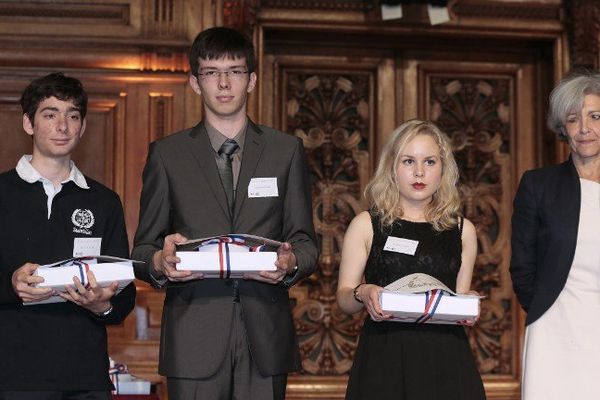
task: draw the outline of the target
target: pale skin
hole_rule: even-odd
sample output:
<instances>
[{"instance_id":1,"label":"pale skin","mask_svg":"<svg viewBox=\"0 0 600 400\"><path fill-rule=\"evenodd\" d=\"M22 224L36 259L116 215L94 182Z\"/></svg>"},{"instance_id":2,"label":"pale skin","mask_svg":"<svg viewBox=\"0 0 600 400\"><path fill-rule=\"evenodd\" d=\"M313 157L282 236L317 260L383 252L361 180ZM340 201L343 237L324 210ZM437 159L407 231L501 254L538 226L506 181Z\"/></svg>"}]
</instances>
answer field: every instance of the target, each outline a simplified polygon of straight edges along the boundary
<instances>
[{"instance_id":1,"label":"pale skin","mask_svg":"<svg viewBox=\"0 0 600 400\"><path fill-rule=\"evenodd\" d=\"M337 300L340 307L345 313L353 314L365 309L374 321L384 321L390 319L391 315L383 312L379 298L383 288L372 284L363 284L358 287L357 293L363 304L354 299L354 288L362 283L366 264L372 243L373 233L371 218L368 212L364 211L356 216L350 224L345 234L340 265ZM401 205L404 212L403 219L419 222L425 222L425 207L432 200L432 196L439 186L442 171L439 148L433 139L426 135L419 135L406 145L401 157L396 177L400 192ZM455 291L459 294L478 294L470 289L477 250L476 229L470 221L465 218L462 235L462 261L457 278ZM424 183L425 188L410 192L410 188L413 182ZM473 325L477 319L462 321L466 325Z\"/></svg>"},{"instance_id":2,"label":"pale skin","mask_svg":"<svg viewBox=\"0 0 600 400\"><path fill-rule=\"evenodd\" d=\"M52 96L40 102L33 121L24 113L23 118L23 127L26 133L33 137L33 146L31 164L41 175L52 182L56 188L60 187L61 183L67 179L70 173L70 155L84 133L86 125L85 120L81 118L79 110L71 100L63 101ZM44 300L57 294L66 300L74 303L97 314L101 314L110 309L110 300L115 294L118 288L118 282L113 282L107 287L100 287L97 283L94 275L91 271L87 272L89 285L84 288L78 278L73 277L73 287L68 287L65 292L57 293L48 288L39 288L35 286L44 280L34 274L39 265L32 263L26 263L13 272L11 281L13 289L23 302L28 302Z\"/></svg>"},{"instance_id":3,"label":"pale skin","mask_svg":"<svg viewBox=\"0 0 600 400\"><path fill-rule=\"evenodd\" d=\"M578 112L567 115L564 126L571 151L572 160L581 178L594 181L600 183L600 96L592 94L588 94L584 98L582 109Z\"/></svg>"},{"instance_id":4,"label":"pale skin","mask_svg":"<svg viewBox=\"0 0 600 400\"><path fill-rule=\"evenodd\" d=\"M233 138L246 124L246 109L248 95L255 89L257 76L254 72L241 74L237 76L223 72L240 71L247 71L246 58L224 58L208 60L199 59L199 73L205 74L210 71L219 75L216 80L205 76L189 76L189 84L195 93L203 97L204 115L207 122L228 138ZM163 275L171 281L186 281L205 278L202 273L176 269L180 260L176 255L176 246L189 240L178 232L165 237L162 249L153 254L153 269L158 276ZM289 274L293 272L296 265L296 258L290 243L285 242L277 249L276 271L263 271L258 274L245 274L243 279L251 279L271 284L279 283Z\"/></svg>"}]
</instances>

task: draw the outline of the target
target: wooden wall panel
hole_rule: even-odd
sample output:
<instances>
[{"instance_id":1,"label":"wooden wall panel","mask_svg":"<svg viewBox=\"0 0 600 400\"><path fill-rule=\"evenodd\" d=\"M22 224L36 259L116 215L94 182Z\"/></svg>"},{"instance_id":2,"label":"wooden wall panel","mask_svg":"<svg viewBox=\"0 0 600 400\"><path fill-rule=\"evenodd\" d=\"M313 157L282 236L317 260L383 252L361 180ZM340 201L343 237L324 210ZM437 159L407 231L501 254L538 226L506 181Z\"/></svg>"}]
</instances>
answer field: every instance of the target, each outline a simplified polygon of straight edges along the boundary
<instances>
[{"instance_id":1,"label":"wooden wall panel","mask_svg":"<svg viewBox=\"0 0 600 400\"><path fill-rule=\"evenodd\" d=\"M4 171L15 167L22 154L31 154L31 148L32 144L31 139L25 132L22 127L22 114L20 105L16 99L9 99L5 101L0 100L0 136L0 170Z\"/></svg>"},{"instance_id":2,"label":"wooden wall panel","mask_svg":"<svg viewBox=\"0 0 600 400\"><path fill-rule=\"evenodd\" d=\"M91 99L88 104L88 110L86 118L86 130L79 145L75 150L72 158L78 166L85 174L122 194L123 182L122 175L124 168L123 146L125 133L123 129L123 125L119 123L124 117L125 100L116 93L113 98L99 98L90 93Z\"/></svg>"},{"instance_id":3,"label":"wooden wall panel","mask_svg":"<svg viewBox=\"0 0 600 400\"><path fill-rule=\"evenodd\" d=\"M62 0L50 2L22 1L17 2L8 0L1 0L0 5L0 34L27 35L54 35L58 33L64 35L82 37L82 32L86 32L86 37L95 36L111 36L115 37L130 36L138 36L141 31L142 22L141 17L143 0L113 0L109 2L99 1L85 3L77 0ZM93 24L94 30L88 29Z\"/></svg>"}]
</instances>

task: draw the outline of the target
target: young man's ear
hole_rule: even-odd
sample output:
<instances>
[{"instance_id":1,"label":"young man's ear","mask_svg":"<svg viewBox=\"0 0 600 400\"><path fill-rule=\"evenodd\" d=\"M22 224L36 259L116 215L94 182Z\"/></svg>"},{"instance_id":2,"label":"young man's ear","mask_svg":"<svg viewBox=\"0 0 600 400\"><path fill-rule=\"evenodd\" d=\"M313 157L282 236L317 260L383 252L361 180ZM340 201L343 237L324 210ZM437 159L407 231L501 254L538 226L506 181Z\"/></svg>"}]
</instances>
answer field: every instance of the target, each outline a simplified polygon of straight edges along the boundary
<instances>
[{"instance_id":1,"label":"young man's ear","mask_svg":"<svg viewBox=\"0 0 600 400\"><path fill-rule=\"evenodd\" d=\"M202 96L201 89L199 85L198 78L195 76L191 74L189 76L189 83L193 91L197 94L201 96Z\"/></svg>"},{"instance_id":2,"label":"young man's ear","mask_svg":"<svg viewBox=\"0 0 600 400\"><path fill-rule=\"evenodd\" d=\"M79 135L80 139L83 135L87 125L86 122L86 118L84 118L82 122L82 125Z\"/></svg>"},{"instance_id":3,"label":"young man's ear","mask_svg":"<svg viewBox=\"0 0 600 400\"><path fill-rule=\"evenodd\" d=\"M28 135L33 136L34 132L33 128L33 124L29 117L25 112L23 115L23 128Z\"/></svg>"},{"instance_id":4,"label":"young man's ear","mask_svg":"<svg viewBox=\"0 0 600 400\"><path fill-rule=\"evenodd\" d=\"M255 72L250 73L250 77L247 89L247 93L249 93L253 91L256 85L257 80L257 76Z\"/></svg>"}]
</instances>

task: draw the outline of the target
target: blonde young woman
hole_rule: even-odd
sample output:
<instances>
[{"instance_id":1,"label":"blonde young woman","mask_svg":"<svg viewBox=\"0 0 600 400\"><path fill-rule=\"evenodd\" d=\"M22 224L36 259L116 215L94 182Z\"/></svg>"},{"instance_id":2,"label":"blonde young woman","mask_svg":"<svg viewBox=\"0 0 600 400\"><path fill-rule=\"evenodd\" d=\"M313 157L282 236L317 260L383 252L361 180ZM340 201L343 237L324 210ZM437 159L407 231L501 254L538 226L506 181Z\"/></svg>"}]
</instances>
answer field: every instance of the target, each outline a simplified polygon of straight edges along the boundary
<instances>
[{"instance_id":1,"label":"blonde young woman","mask_svg":"<svg viewBox=\"0 0 600 400\"><path fill-rule=\"evenodd\" d=\"M457 188L458 170L448 137L429 121L411 120L396 129L384 149L375 176L365 190L370 210L357 215L351 223L344 239L337 297L341 309L348 313L356 313L365 308L369 315L365 322L351 372L346 395L346 399L411 400L485 400L485 395L481 379L474 362L463 326L401 323L386 321L391 317L381 310L379 295L384 286L404 276L418 272L432 275L459 293L469 293L477 247L475 228L471 222L460 216L460 202ZM389 243L406 243L407 240L418 242L415 252L389 250Z\"/></svg>"}]
</instances>

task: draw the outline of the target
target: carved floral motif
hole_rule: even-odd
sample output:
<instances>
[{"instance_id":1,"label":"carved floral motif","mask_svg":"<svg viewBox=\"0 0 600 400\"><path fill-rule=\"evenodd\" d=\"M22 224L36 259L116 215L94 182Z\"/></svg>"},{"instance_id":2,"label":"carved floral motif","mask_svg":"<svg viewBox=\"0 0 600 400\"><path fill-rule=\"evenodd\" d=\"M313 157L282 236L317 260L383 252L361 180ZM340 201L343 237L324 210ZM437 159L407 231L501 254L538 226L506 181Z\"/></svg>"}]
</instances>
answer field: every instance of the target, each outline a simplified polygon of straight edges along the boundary
<instances>
[{"instance_id":1,"label":"carved floral motif","mask_svg":"<svg viewBox=\"0 0 600 400\"><path fill-rule=\"evenodd\" d=\"M451 137L461 176L460 186L464 215L476 225L479 247L472 287L487 297L482 303L481 319L475 328L469 330L469 339L481 372L489 374L504 374L512 372L511 353L516 341L511 332L513 312L508 275L508 242L509 238L511 179L510 175L511 93L512 81L508 78L479 79L429 76L430 103L429 118Z\"/></svg>"},{"instance_id":2,"label":"carved floral motif","mask_svg":"<svg viewBox=\"0 0 600 400\"><path fill-rule=\"evenodd\" d=\"M578 68L598 69L599 64L600 7L596 0L564 0L565 16L565 23L570 45L571 66Z\"/></svg>"},{"instance_id":3,"label":"carved floral motif","mask_svg":"<svg viewBox=\"0 0 600 400\"><path fill-rule=\"evenodd\" d=\"M366 73L350 75L288 73L286 83L287 116L285 126L286 130L303 139L307 154L312 182L313 206L313 218L321 246L321 254L318 271L309 279L293 290L292 295L297 301L293 312L303 360L303 369L306 373L322 375L337 375L346 373L350 368L362 321L363 315L348 316L340 311L335 300L340 254L344 233L351 219L364 208L361 199L361 192L369 172L367 147L369 139L370 76Z\"/></svg>"}]
</instances>

